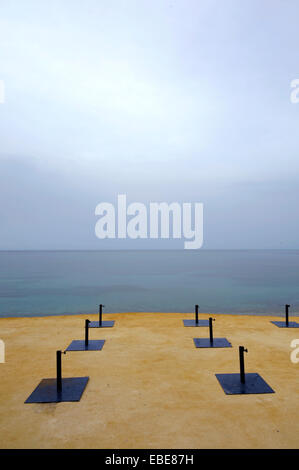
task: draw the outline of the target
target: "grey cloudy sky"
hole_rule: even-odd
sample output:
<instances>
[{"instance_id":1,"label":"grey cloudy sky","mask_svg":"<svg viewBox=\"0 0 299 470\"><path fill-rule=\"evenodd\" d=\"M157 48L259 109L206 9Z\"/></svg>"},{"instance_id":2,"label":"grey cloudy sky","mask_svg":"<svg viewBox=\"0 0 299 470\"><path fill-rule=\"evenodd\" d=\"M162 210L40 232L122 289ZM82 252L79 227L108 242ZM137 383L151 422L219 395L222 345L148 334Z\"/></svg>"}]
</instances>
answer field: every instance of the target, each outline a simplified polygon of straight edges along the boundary
<instances>
[{"instance_id":1,"label":"grey cloudy sky","mask_svg":"<svg viewBox=\"0 0 299 470\"><path fill-rule=\"evenodd\" d=\"M100 201L115 202L117 194L126 193L129 202L204 202L204 248L298 248L299 157L298 144L299 106L290 102L290 82L299 76L298 24L299 0L204 0L125 0L53 0L49 2L37 0L0 0L0 79L5 81L5 103L0 105L0 249L94 249L117 248L182 248L182 241L119 240L98 240L95 236L95 207Z\"/></svg>"}]
</instances>

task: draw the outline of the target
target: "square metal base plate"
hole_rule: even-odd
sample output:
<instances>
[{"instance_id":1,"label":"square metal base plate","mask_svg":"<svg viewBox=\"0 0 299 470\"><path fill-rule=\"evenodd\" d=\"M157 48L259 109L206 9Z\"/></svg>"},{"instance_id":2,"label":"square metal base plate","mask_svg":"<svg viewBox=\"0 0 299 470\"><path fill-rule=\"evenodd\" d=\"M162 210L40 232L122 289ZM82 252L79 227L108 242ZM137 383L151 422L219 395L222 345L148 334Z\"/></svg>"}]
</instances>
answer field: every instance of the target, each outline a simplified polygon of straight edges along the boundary
<instances>
[{"instance_id":1,"label":"square metal base plate","mask_svg":"<svg viewBox=\"0 0 299 470\"><path fill-rule=\"evenodd\" d=\"M66 350L67 351L97 351L102 350L103 346L104 346L105 340L89 340L87 347L84 340L73 340Z\"/></svg>"},{"instance_id":2,"label":"square metal base plate","mask_svg":"<svg viewBox=\"0 0 299 470\"><path fill-rule=\"evenodd\" d=\"M209 320L198 320L198 323L195 322L195 318L194 320L190 319L191 320L188 319L184 320L183 319L184 326L187 327L204 327L209 326Z\"/></svg>"},{"instance_id":3,"label":"square metal base plate","mask_svg":"<svg viewBox=\"0 0 299 470\"><path fill-rule=\"evenodd\" d=\"M229 395L240 394L256 394L275 393L273 389L267 384L259 374L255 373L245 373L245 384L240 383L240 376L239 372L234 374L215 374L217 378L225 393Z\"/></svg>"},{"instance_id":4,"label":"square metal base plate","mask_svg":"<svg viewBox=\"0 0 299 470\"><path fill-rule=\"evenodd\" d=\"M113 321L102 321L101 325L99 325L99 321L93 321L89 323L89 328L104 328L113 327L115 322Z\"/></svg>"},{"instance_id":5,"label":"square metal base plate","mask_svg":"<svg viewBox=\"0 0 299 470\"><path fill-rule=\"evenodd\" d=\"M225 338L214 338L212 343L210 342L210 338L193 338L194 343L196 348L228 348L232 347L231 343Z\"/></svg>"},{"instance_id":6,"label":"square metal base plate","mask_svg":"<svg viewBox=\"0 0 299 470\"><path fill-rule=\"evenodd\" d=\"M89 377L78 377L74 378L62 378L62 391L57 393L57 382L56 378L43 379L40 383L24 403L47 403L70 402L80 401L82 395L89 379Z\"/></svg>"},{"instance_id":7,"label":"square metal base plate","mask_svg":"<svg viewBox=\"0 0 299 470\"><path fill-rule=\"evenodd\" d=\"M286 326L286 322L284 321L272 321L273 324L280 328L299 328L299 323L294 322L290 321L289 322L288 326Z\"/></svg>"}]
</instances>

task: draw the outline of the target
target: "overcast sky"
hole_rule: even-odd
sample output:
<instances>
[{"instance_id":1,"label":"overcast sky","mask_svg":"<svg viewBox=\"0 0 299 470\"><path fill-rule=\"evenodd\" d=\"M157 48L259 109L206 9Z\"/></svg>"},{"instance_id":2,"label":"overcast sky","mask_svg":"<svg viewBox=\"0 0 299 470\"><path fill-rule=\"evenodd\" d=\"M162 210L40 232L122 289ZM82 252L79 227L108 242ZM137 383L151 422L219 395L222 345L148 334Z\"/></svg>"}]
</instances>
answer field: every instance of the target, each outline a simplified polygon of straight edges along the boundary
<instances>
[{"instance_id":1,"label":"overcast sky","mask_svg":"<svg viewBox=\"0 0 299 470\"><path fill-rule=\"evenodd\" d=\"M299 190L299 105L290 102L291 81L299 76L298 22L299 0L168 0L50 0L0 0L0 78L5 84L5 102L0 105L0 249L56 249L183 248L182 240L98 240L95 235L95 206L102 201L116 203L117 194L127 193L128 202L204 202L204 248L299 248L299 221L298 212Z\"/></svg>"}]
</instances>

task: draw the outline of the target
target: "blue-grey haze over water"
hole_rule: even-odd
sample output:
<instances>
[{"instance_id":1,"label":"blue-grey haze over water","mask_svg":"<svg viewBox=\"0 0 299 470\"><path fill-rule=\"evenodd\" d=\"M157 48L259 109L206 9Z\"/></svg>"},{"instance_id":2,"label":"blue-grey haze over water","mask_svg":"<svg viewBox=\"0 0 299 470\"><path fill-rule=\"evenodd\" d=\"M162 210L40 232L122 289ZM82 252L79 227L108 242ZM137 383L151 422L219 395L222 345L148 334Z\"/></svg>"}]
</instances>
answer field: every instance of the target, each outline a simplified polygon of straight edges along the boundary
<instances>
[{"instance_id":1,"label":"blue-grey haze over water","mask_svg":"<svg viewBox=\"0 0 299 470\"><path fill-rule=\"evenodd\" d=\"M290 315L299 314L299 250L221 250L139 251L20 251L0 252L0 317L98 313L98 304L105 304L105 312L194 312L194 304L199 304L200 311L206 313L223 313L263 315L267 314L284 315L284 304L291 304Z\"/></svg>"}]
</instances>

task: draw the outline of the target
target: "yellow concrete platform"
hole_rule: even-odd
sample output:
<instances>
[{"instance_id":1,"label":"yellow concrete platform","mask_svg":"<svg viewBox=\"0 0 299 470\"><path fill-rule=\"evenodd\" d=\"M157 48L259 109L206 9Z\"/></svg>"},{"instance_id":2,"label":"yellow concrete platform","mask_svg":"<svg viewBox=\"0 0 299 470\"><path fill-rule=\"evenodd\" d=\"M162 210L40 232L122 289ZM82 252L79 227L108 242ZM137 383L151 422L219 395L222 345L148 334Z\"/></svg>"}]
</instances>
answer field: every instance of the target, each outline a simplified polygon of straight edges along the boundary
<instances>
[{"instance_id":1,"label":"yellow concrete platform","mask_svg":"<svg viewBox=\"0 0 299 470\"><path fill-rule=\"evenodd\" d=\"M72 352L62 356L63 377L89 376L90 380L80 402L51 404L23 404L42 378L56 377L56 350L64 350L73 339L84 339L84 319L96 320L98 315L0 319L0 338L6 342L6 363L0 365L0 448L252 448L299 448L299 364L290 362L291 341L299 336L298 329L279 329L270 323L271 317L215 315L214 337L227 337L234 347L226 349L195 349L192 337L208 337L208 328L184 328L182 318L194 318L193 314L161 313L128 313L124 314L104 314L104 320L116 320L115 328L90 329L90 339L107 339L102 352ZM238 345L246 346L249 352L245 356L246 372L258 372L274 390L276 394L236 396L225 395L214 374L239 372ZM200 318L209 318L208 314L200 314Z\"/></svg>"}]
</instances>

